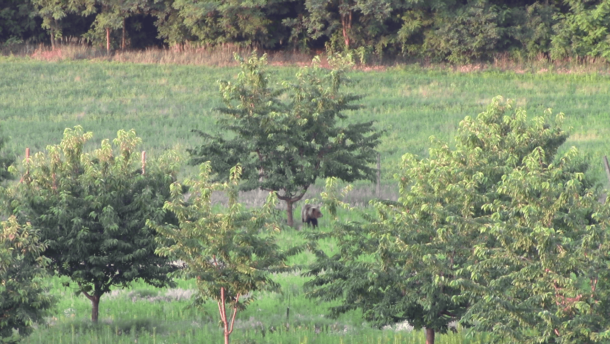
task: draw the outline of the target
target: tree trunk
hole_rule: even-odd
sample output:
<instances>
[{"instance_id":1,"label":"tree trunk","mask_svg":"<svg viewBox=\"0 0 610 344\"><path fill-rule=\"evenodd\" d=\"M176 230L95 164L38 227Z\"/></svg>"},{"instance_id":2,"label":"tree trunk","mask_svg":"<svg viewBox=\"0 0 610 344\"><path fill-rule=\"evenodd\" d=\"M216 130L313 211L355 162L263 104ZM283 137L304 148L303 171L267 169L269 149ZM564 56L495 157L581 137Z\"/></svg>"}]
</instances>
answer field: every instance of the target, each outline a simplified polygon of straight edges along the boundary
<instances>
[{"instance_id":1,"label":"tree trunk","mask_svg":"<svg viewBox=\"0 0 610 344\"><path fill-rule=\"evenodd\" d=\"M226 302L225 291L224 287L221 287L221 297L218 302L218 306L221 319L224 326L224 334L225 344L229 344L229 337L233 331L235 319L237 311L237 304L239 301L240 294L237 294L234 307L233 308L233 313L231 317L230 324L226 314Z\"/></svg>"},{"instance_id":2,"label":"tree trunk","mask_svg":"<svg viewBox=\"0 0 610 344\"><path fill-rule=\"evenodd\" d=\"M430 328L426 328L426 344L434 344L435 340L435 333L434 329Z\"/></svg>"},{"instance_id":3,"label":"tree trunk","mask_svg":"<svg viewBox=\"0 0 610 344\"><path fill-rule=\"evenodd\" d=\"M126 42L125 44L126 27L126 20L124 17L123 21L122 38L122 50L126 49L125 48Z\"/></svg>"},{"instance_id":4,"label":"tree trunk","mask_svg":"<svg viewBox=\"0 0 610 344\"><path fill-rule=\"evenodd\" d=\"M55 50L55 41L54 43L55 39L54 31L52 28L50 31L52 50Z\"/></svg>"},{"instance_id":5,"label":"tree trunk","mask_svg":"<svg viewBox=\"0 0 610 344\"><path fill-rule=\"evenodd\" d=\"M341 16L342 28L342 32L346 49L350 49L350 34L352 22L352 10L349 10L349 13Z\"/></svg>"},{"instance_id":6,"label":"tree trunk","mask_svg":"<svg viewBox=\"0 0 610 344\"><path fill-rule=\"evenodd\" d=\"M110 51L110 28L106 28L106 37L107 45L106 43L107 53L111 52Z\"/></svg>"},{"instance_id":7,"label":"tree trunk","mask_svg":"<svg viewBox=\"0 0 610 344\"><path fill-rule=\"evenodd\" d=\"M91 319L93 323L97 323L98 322L99 310L99 305L100 297L98 296L93 295L91 298L92 306L92 310Z\"/></svg>"},{"instance_id":8,"label":"tree trunk","mask_svg":"<svg viewBox=\"0 0 610 344\"><path fill-rule=\"evenodd\" d=\"M288 226L292 227L294 226L293 215L293 201L289 200L286 200L286 204L287 208L286 207L287 213L287 222Z\"/></svg>"}]
</instances>

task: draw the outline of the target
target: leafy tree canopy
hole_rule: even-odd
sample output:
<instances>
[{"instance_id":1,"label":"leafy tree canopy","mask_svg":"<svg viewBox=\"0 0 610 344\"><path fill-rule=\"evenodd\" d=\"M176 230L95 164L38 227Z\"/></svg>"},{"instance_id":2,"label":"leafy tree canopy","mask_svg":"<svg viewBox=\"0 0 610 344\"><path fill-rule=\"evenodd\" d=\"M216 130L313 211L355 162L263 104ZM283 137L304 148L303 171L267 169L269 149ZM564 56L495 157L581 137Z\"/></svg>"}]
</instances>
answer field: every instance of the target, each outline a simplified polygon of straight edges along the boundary
<instances>
[{"instance_id":1,"label":"leafy tree canopy","mask_svg":"<svg viewBox=\"0 0 610 344\"><path fill-rule=\"evenodd\" d=\"M37 153L20 166L22 181L11 190L13 212L20 218L30 221L33 227L40 229L40 239L48 245L42 254L50 259L48 269L59 275L69 277L77 286L77 290L92 301L92 320L97 322L99 299L114 286L125 286L135 279L141 279L154 286L164 286L170 282L168 275L173 269L166 259L153 253L157 247L155 240L156 233L144 224L147 219L158 221L172 221L172 217L163 210L163 204L169 196L169 186L175 179L179 159L173 152L169 152L158 160L147 164L144 174L144 166L139 166L137 147L141 140L132 129L128 132L121 130L113 142L117 153L108 139L103 140L99 148L90 153L83 153L84 144L93 136L91 132L86 133L79 125L73 129L66 129L61 144L47 147L46 151Z\"/></svg>"},{"instance_id":2,"label":"leafy tree canopy","mask_svg":"<svg viewBox=\"0 0 610 344\"><path fill-rule=\"evenodd\" d=\"M364 221L335 224L333 232L326 234L309 234L312 240L328 235L339 242L339 253L328 256L311 244L318 257L308 274L316 277L308 284L311 296L327 300L341 300L341 304L331 310L335 314L358 308L362 309L366 318L380 325L406 320L416 327L426 327L427 343L433 343L435 331L445 332L449 322L457 320L480 331L490 331L500 342L508 338L520 343L560 342L573 343L605 338L607 311L606 265L609 257L606 241L608 213L597 201L594 185L584 176L586 166L573 148L557 159L557 150L568 136L561 128L561 114L552 122L548 114L529 120L524 110L514 110L511 103L496 97L487 111L474 118L467 117L461 122L455 149L436 140L428 158L419 159L409 153L403 157L403 171L397 176L400 186L399 202L376 202L377 216L364 216Z\"/></svg>"},{"instance_id":3,"label":"leafy tree canopy","mask_svg":"<svg viewBox=\"0 0 610 344\"><path fill-rule=\"evenodd\" d=\"M278 229L271 221L276 199L273 193L269 195L267 203L261 208L250 211L237 202L239 179L242 171L239 165L231 169L229 181L222 184L210 182L211 167L209 163L203 163L198 180L185 182L191 193L189 199L185 200L181 192L183 186L175 182L172 186L172 200L166 203L165 208L175 214L178 220L178 225L162 224L151 219L148 224L162 234L165 239L160 239L165 245L156 251L163 256L172 256L185 263L185 273L192 278L196 278L199 295L203 300L212 299L217 302L221 320L224 326L225 343L228 344L237 312L245 307L254 300L253 291L268 290L278 291L279 285L271 279L271 272L287 271L286 258L301 251L298 247L281 251L276 242L275 235ZM228 193L229 203L225 209L218 211L212 207L211 196L213 191L224 191ZM232 315L226 314L226 302L231 303Z\"/></svg>"},{"instance_id":4,"label":"leafy tree canopy","mask_svg":"<svg viewBox=\"0 0 610 344\"><path fill-rule=\"evenodd\" d=\"M276 192L278 198L287 203L288 224L293 226L292 209L293 203L299 201L317 178L336 177L349 182L356 180L373 178L374 169L370 167L376 159L375 148L379 142L380 133L373 128L373 122L347 124L345 111L360 108L352 103L360 97L343 92L342 87L346 82L345 71L348 60L337 56L333 61L335 68L329 71L320 68L315 59L313 66L304 68L298 72L294 83L284 82L281 88L274 87L265 69L266 55L259 58L253 53L246 62L236 56L241 63L241 70L236 83L220 81L220 90L226 107L218 109L223 116L219 122L220 129L230 134L223 136L213 136L207 133L198 132L204 139L204 144L198 148L190 150L193 164L211 160L212 171L221 177L226 175L232 166L240 163L243 167L243 190L261 189Z\"/></svg>"},{"instance_id":5,"label":"leafy tree canopy","mask_svg":"<svg viewBox=\"0 0 610 344\"><path fill-rule=\"evenodd\" d=\"M11 216L7 221L3 221L0 233L0 343L15 343L32 332L32 326L34 322L42 322L49 308L54 304L54 300L47 292L47 286L42 278L45 274L44 266L48 263L48 259L40 255L45 250L46 245L40 241L37 230L33 229L31 224L20 225L15 216Z\"/></svg>"}]
</instances>

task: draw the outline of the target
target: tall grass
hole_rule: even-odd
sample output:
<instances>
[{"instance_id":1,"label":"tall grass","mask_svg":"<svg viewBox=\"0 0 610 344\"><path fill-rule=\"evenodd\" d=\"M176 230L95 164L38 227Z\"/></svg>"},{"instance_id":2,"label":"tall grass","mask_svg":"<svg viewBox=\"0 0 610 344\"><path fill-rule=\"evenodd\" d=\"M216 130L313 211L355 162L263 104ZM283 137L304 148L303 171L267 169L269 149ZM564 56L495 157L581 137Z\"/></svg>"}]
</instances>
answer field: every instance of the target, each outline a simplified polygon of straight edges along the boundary
<instances>
[{"instance_id":1,"label":"tall grass","mask_svg":"<svg viewBox=\"0 0 610 344\"><path fill-rule=\"evenodd\" d=\"M117 130L134 128L143 139L143 148L153 155L178 145L182 149L198 145L202 141L190 131L195 129L216 133L217 112L213 109L221 105L216 80L236 78L236 67L223 68L189 65L130 64L113 62L65 61L50 63L26 58L0 57L0 120L5 134L11 136L7 146L22 156L26 146L37 152L48 144L59 142L64 129L79 124L95 133L93 144L98 144L101 139L115 136ZM594 174L605 180L600 158L609 152L610 117L607 105L607 96L610 92L610 76L598 73L520 73L513 71L490 70L465 73L448 69L426 69L415 66L399 66L376 72L355 71L349 74L352 80L350 91L365 96L361 102L366 107L354 112L348 121L376 121L377 127L387 131L381 142L382 179L391 186L392 175L397 172L401 156L407 152L426 155L430 135L448 141L454 137L459 121L466 116L474 116L484 110L492 97L499 95L515 99L518 106L526 108L531 115L541 115L547 107L566 114L566 124L572 134L564 148L574 145L592 157ZM270 66L270 70L278 80L292 79L298 68Z\"/></svg>"}]
</instances>

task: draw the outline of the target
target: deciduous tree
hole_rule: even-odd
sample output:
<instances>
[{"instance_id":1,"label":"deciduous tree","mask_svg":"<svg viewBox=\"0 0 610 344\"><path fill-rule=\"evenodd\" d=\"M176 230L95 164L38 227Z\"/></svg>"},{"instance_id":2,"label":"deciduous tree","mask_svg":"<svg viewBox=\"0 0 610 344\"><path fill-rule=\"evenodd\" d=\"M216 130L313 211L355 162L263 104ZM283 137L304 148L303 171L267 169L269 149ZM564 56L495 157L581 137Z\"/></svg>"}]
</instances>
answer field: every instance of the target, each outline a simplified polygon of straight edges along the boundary
<instances>
[{"instance_id":1,"label":"deciduous tree","mask_svg":"<svg viewBox=\"0 0 610 344\"><path fill-rule=\"evenodd\" d=\"M609 233L610 211L607 204L599 204L597 189L587 174L588 165L574 146L561 155L556 150L568 135L559 131L561 122L553 124L540 117L528 122L522 109L509 118L497 116L465 121L466 133L462 140L471 142L471 147L484 153L498 151L495 155L506 160L502 175L480 209L487 219L478 227L479 235L490 239L472 245L472 262L455 270L460 278L451 282L452 287L459 287L464 291L463 299L469 299L470 307L462 320L473 325L474 330L491 332L495 342L543 343L580 343L603 342L610 340L609 283L608 265L610 261ZM555 139L547 134L556 131Z\"/></svg>"},{"instance_id":2,"label":"deciduous tree","mask_svg":"<svg viewBox=\"0 0 610 344\"><path fill-rule=\"evenodd\" d=\"M187 275L195 278L200 296L204 299L213 299L217 303L220 316L224 329L225 344L229 343L230 335L233 331L236 314L254 300L252 292L263 290L278 290L280 286L271 279L271 272L287 270L286 257L298 252L298 248L282 251L277 245L275 239L276 226L270 223L276 198L271 194L263 208L250 211L237 202L239 181L242 170L239 165L231 169L229 181L222 184L210 182L210 163L203 163L200 168L201 172L198 180L185 182L191 193L190 197L186 202L181 192L183 186L175 182L172 186L172 200L165 205L165 209L172 212L178 219L179 225L170 225L151 220L148 224L160 232L170 244L157 250L162 256L171 256L183 261ZM211 197L213 191L224 191L228 193L229 199L227 207L217 212L212 206ZM227 312L227 302L233 311Z\"/></svg>"},{"instance_id":3,"label":"deciduous tree","mask_svg":"<svg viewBox=\"0 0 610 344\"><path fill-rule=\"evenodd\" d=\"M40 239L48 245L42 254L49 258L48 270L56 274L69 277L76 286L77 292L85 295L92 303L92 321L97 322L100 298L114 287L124 286L139 278L154 286L162 287L171 281L167 274L174 269L165 258L156 255L155 231L145 225L147 219L160 222L173 220L163 209L163 204L169 197L169 185L175 181L178 159L170 153L156 161L149 162L145 167L141 166L136 149L141 140L136 136L135 131L119 131L114 143L116 152L108 139L102 140L101 147L90 153L83 153L85 143L92 137L92 133L86 133L78 126L73 129L66 129L61 144L48 146L45 152L40 152L23 162L20 168L22 182L15 186L11 194L13 211L18 217L31 222L33 227L40 229Z\"/></svg>"},{"instance_id":4,"label":"deciduous tree","mask_svg":"<svg viewBox=\"0 0 610 344\"><path fill-rule=\"evenodd\" d=\"M289 12L288 8L294 5L288 0L257 0L251 1L229 0L176 0L172 6L178 10L185 26L204 44L213 45L224 43L231 43L250 46L255 45L274 48L279 41L288 37L287 33L282 32L282 26L274 18Z\"/></svg>"},{"instance_id":5,"label":"deciduous tree","mask_svg":"<svg viewBox=\"0 0 610 344\"><path fill-rule=\"evenodd\" d=\"M334 69L329 71L321 68L314 62L313 66L301 69L297 74L296 83L285 82L282 88L274 87L265 69L266 57L257 58L254 54L245 61L240 59L241 67L237 82L221 81L220 90L226 107L219 109L223 116L218 125L231 136L213 136L199 131L205 142L200 148L190 150L194 163L211 160L213 171L223 177L233 165L240 163L243 167L244 181L241 186L242 190L262 189L276 192L278 198L286 202L288 225L293 226L293 204L301 199L317 178L336 177L349 182L356 180L374 178L374 169L370 167L376 160L375 148L379 142L380 133L375 130L372 122L360 123L346 123L348 118L344 111L359 109L353 102L361 98L341 90L347 80L345 75L347 63L340 58L331 59L331 63L336 63Z\"/></svg>"},{"instance_id":6,"label":"deciduous tree","mask_svg":"<svg viewBox=\"0 0 610 344\"><path fill-rule=\"evenodd\" d=\"M36 322L42 322L50 307L54 304L54 300L47 292L48 287L42 278L45 274L44 266L48 263L48 259L40 255L47 246L39 240L38 233L29 223L22 225L18 223L15 216L11 216L7 221L3 221L0 233L0 343L15 343L32 332L32 325Z\"/></svg>"},{"instance_id":7,"label":"deciduous tree","mask_svg":"<svg viewBox=\"0 0 610 344\"><path fill-rule=\"evenodd\" d=\"M554 121L547 115L528 120L526 113L497 97L487 110L475 119L468 117L461 122L455 148L434 140L428 159L419 159L409 153L403 157L403 171L397 176L401 193L398 202L376 202L377 216L365 216L364 221L336 224L330 234L309 234L312 239L329 235L339 242L339 253L329 256L311 246L319 257L308 274L316 277L308 284L310 295L326 300L342 300L341 304L331 310L335 315L359 307L366 317L380 325L405 320L417 327L426 327L427 343L433 343L436 332L445 332L449 322L458 320L479 330L493 332L500 339L512 338L514 342L586 342L603 337L607 324L604 316L607 295L603 265L608 263L606 240L608 213L600 209L592 185L583 175L583 165L575 162L575 150L555 161L555 154L568 135L561 129L561 115Z\"/></svg>"},{"instance_id":8,"label":"deciduous tree","mask_svg":"<svg viewBox=\"0 0 610 344\"><path fill-rule=\"evenodd\" d=\"M61 27L60 22L67 14L69 10L68 7L69 5L68 0L32 0L35 10L35 15L42 17L42 27L49 31L52 49L55 49L55 43L56 37L61 37Z\"/></svg>"}]
</instances>

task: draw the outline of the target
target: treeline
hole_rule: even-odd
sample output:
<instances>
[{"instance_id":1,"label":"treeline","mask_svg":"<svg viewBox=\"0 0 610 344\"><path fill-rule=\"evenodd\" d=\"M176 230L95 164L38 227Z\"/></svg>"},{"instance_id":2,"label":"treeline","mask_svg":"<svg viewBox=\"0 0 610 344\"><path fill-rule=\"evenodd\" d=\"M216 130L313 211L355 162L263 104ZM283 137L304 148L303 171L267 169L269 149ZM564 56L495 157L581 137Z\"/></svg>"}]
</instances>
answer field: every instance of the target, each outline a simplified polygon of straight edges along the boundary
<instances>
[{"instance_id":1,"label":"treeline","mask_svg":"<svg viewBox=\"0 0 610 344\"><path fill-rule=\"evenodd\" d=\"M508 0L432 0L428 1L408 0L170 0L0 0L0 42L7 44L26 42L44 42L52 44L63 37L84 39L89 44L105 46L108 50L129 48L136 49L158 46L168 47L232 45L254 47L270 50L326 51L356 50L361 59L372 58L381 59L385 56L403 56L459 63L488 59L498 53L507 53L515 59L543 56L551 59L595 57L607 59L610 55L610 0Z\"/></svg>"}]
</instances>

